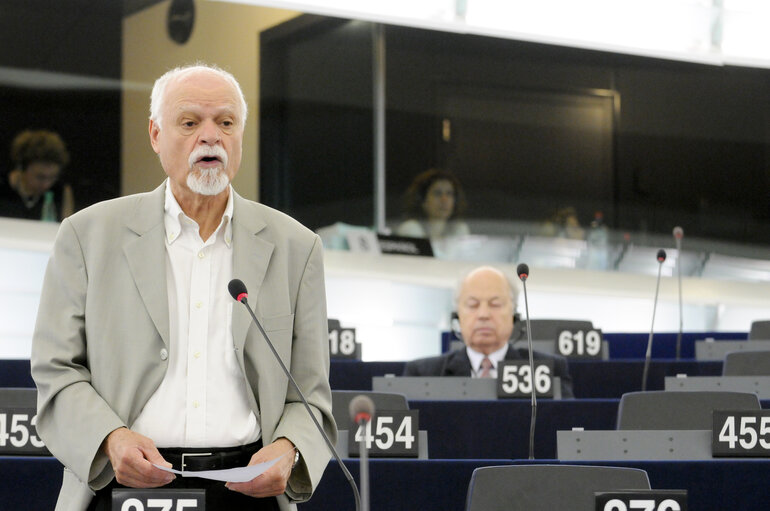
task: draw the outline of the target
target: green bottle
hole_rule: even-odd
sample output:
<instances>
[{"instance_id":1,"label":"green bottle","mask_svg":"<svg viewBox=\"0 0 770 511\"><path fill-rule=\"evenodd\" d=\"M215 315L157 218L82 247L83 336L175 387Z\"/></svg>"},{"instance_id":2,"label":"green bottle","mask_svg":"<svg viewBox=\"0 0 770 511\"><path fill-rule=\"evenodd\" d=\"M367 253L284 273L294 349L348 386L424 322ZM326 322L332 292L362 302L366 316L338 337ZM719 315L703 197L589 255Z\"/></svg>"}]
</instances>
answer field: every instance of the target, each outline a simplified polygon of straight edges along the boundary
<instances>
[{"instance_id":1,"label":"green bottle","mask_svg":"<svg viewBox=\"0 0 770 511\"><path fill-rule=\"evenodd\" d=\"M58 222L56 208L54 202L54 196L53 191L49 191L45 192L43 206L42 204L41 220L47 222Z\"/></svg>"}]
</instances>

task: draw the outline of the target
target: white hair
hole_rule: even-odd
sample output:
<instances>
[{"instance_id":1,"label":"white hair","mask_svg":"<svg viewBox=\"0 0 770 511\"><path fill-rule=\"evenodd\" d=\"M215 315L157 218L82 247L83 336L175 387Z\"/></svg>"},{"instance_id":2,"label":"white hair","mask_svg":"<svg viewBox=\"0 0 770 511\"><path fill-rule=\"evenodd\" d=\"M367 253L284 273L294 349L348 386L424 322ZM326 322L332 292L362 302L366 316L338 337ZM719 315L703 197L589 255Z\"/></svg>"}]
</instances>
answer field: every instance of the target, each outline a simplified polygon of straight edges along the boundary
<instances>
[{"instance_id":1,"label":"white hair","mask_svg":"<svg viewBox=\"0 0 770 511\"><path fill-rule=\"evenodd\" d=\"M248 108L240 85L232 74L215 65L200 63L175 68L168 71L156 80L152 89L150 105L150 114L149 118L160 127L162 126L162 114L166 87L173 80L179 78L191 73L206 71L215 73L220 76L232 85L238 93L242 117L241 122L244 127L248 112Z\"/></svg>"},{"instance_id":2,"label":"white hair","mask_svg":"<svg viewBox=\"0 0 770 511\"><path fill-rule=\"evenodd\" d=\"M509 274L499 268L492 266L479 266L465 272L459 277L454 290L454 297L455 310L459 310L459 305L460 293L467 278L474 272L483 269L489 269L500 273L505 279L508 285L513 311L515 314L518 304L518 298L521 288L519 282Z\"/></svg>"}]
</instances>

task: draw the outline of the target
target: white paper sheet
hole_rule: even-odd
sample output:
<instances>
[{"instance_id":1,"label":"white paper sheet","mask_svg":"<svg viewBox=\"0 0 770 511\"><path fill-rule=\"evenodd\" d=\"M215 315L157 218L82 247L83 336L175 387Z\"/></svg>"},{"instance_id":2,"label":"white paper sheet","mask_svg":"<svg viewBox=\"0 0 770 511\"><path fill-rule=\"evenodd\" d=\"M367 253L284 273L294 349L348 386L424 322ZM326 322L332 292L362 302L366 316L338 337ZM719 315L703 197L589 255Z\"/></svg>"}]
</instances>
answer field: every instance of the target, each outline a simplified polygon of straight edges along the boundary
<instances>
[{"instance_id":1,"label":"white paper sheet","mask_svg":"<svg viewBox=\"0 0 770 511\"><path fill-rule=\"evenodd\" d=\"M152 464L159 469L186 477L196 477L213 480L227 482L247 482L260 475L271 467L279 460L288 454L294 452L294 448L290 450L274 459L269 461L250 466L227 469L200 471L181 471L155 464Z\"/></svg>"}]
</instances>

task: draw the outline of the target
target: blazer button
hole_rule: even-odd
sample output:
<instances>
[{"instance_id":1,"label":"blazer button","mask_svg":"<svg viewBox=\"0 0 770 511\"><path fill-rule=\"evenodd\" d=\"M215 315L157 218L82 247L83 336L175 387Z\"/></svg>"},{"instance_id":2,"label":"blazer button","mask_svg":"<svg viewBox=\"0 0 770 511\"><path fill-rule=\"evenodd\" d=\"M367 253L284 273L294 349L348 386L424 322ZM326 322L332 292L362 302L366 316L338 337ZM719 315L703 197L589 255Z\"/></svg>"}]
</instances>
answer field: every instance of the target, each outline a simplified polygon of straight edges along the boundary
<instances>
[{"instance_id":1,"label":"blazer button","mask_svg":"<svg viewBox=\"0 0 770 511\"><path fill-rule=\"evenodd\" d=\"M160 356L161 360L165 361L168 357L168 353L167 349L164 348L160 350Z\"/></svg>"}]
</instances>

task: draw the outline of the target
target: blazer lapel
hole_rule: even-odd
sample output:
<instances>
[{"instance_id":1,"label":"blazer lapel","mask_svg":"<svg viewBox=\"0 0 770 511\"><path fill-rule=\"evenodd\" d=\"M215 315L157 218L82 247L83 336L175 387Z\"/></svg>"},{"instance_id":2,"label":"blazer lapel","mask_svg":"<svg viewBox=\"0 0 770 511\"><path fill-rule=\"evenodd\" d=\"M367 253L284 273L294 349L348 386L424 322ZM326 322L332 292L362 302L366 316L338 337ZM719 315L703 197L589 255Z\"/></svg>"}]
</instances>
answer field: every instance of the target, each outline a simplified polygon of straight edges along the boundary
<instances>
[{"instance_id":1,"label":"blazer lapel","mask_svg":"<svg viewBox=\"0 0 770 511\"><path fill-rule=\"evenodd\" d=\"M139 293L152 320L164 343L169 346L169 316L166 280L165 239L165 230L163 221L165 185L138 199L136 209L126 222L127 227L137 234L136 238L128 242L124 248L124 253Z\"/></svg>"},{"instance_id":2,"label":"blazer lapel","mask_svg":"<svg viewBox=\"0 0 770 511\"><path fill-rule=\"evenodd\" d=\"M249 306L253 309L256 305L274 247L273 244L259 237L258 233L263 230L266 225L258 215L258 211L250 206L249 202L233 192L234 196L234 207L232 223L233 237L233 277L242 280L246 286L250 297ZM251 325L251 317L247 312L239 313L233 312L232 319L232 328L234 345L242 352L248 331ZM254 312L259 318L259 311Z\"/></svg>"},{"instance_id":3,"label":"blazer lapel","mask_svg":"<svg viewBox=\"0 0 770 511\"><path fill-rule=\"evenodd\" d=\"M444 375L449 376L471 376L472 372L471 364L465 348L451 352L448 356L447 363L445 367Z\"/></svg>"}]
</instances>

